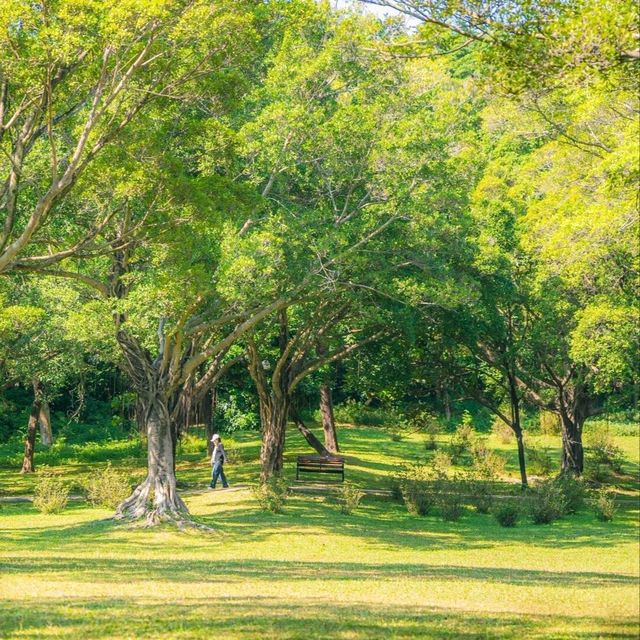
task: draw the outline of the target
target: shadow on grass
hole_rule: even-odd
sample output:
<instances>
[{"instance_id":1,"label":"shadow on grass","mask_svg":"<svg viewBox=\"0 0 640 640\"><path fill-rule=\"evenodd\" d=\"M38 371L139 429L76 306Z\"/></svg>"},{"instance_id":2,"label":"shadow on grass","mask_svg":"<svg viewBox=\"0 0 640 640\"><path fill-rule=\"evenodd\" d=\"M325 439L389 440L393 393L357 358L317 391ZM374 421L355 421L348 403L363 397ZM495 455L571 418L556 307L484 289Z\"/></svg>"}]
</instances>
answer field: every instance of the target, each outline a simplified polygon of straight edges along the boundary
<instances>
[{"instance_id":1,"label":"shadow on grass","mask_svg":"<svg viewBox=\"0 0 640 640\"><path fill-rule=\"evenodd\" d=\"M580 619L536 616L525 617L508 614L491 614L411 607L395 607L362 603L346 606L332 602L316 602L307 599L296 602L257 597L239 599L220 597L214 601L194 598L186 604L140 602L123 598L75 600L71 603L54 600L45 604L40 601L24 601L19 608L13 603L0 605L0 634L5 638L17 637L42 638L58 634L68 638L126 638L137 637L160 638L275 638L287 640L346 637L354 639L389 637L401 640L420 637L439 638L545 638L550 624L571 632L555 636L576 638L599 637L635 637L635 626L632 620L617 621Z\"/></svg>"},{"instance_id":2,"label":"shadow on grass","mask_svg":"<svg viewBox=\"0 0 640 640\"><path fill-rule=\"evenodd\" d=\"M10 559L0 561L0 569L5 575L25 573L46 574L49 582L54 583L56 579L92 582L126 582L156 580L182 583L201 582L226 583L253 580L269 582L318 580L327 581L396 580L404 578L413 579L463 582L474 581L533 586L560 586L570 584L574 587L605 587L637 584L637 577L624 574L573 571L567 572L417 563L378 563L265 560L250 559L239 561L228 560L150 559L138 558L132 563L130 559L106 558L65 557L60 559L44 558L30 558L26 563L23 557L14 561Z\"/></svg>"},{"instance_id":3,"label":"shadow on grass","mask_svg":"<svg viewBox=\"0 0 640 640\"><path fill-rule=\"evenodd\" d=\"M240 494L232 503L220 502L225 494L212 493L191 497L211 501L205 505L198 501L191 509L198 522L211 526L229 539L252 543L267 542L278 535L337 535L357 539L361 543L387 550L407 549L418 550L464 550L500 548L505 545L522 545L526 552L526 545L559 549L605 549L621 543L638 543L637 510L621 511L614 522L604 523L596 521L588 512L574 515L549 525L535 525L525 522L514 528L501 528L491 516L478 514L470 510L459 522L445 522L437 515L421 517L408 514L402 505L389 501L372 501L361 505L356 512L348 516L339 513L337 506L331 500L306 496L290 498L284 513L278 515L260 511L251 497ZM52 522L51 526L36 526L13 528L3 526L2 513L18 515L35 514L33 506L11 505L0 510L0 540L19 545L21 549L37 549L54 544L62 550L73 551L99 536L109 538L109 543L120 547L137 544L116 533L124 526L111 520L98 520L75 522ZM70 505L64 514L71 516L86 508L81 505ZM38 517L37 524L46 523L46 517ZM144 544L153 545L153 539L148 539Z\"/></svg>"}]
</instances>

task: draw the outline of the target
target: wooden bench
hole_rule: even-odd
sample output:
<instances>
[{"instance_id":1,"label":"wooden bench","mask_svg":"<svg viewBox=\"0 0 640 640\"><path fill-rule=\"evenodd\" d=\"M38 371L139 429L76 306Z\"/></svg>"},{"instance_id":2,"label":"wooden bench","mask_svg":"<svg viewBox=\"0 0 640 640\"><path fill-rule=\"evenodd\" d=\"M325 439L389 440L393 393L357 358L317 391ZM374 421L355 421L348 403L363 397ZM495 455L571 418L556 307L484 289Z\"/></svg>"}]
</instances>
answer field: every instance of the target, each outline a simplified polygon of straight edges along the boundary
<instances>
[{"instance_id":1,"label":"wooden bench","mask_svg":"<svg viewBox=\"0 0 640 640\"><path fill-rule=\"evenodd\" d=\"M331 474L340 474L342 483L344 480L344 459L339 457L329 457L317 455L315 456L298 456L297 461L296 480L300 480L300 473Z\"/></svg>"}]
</instances>

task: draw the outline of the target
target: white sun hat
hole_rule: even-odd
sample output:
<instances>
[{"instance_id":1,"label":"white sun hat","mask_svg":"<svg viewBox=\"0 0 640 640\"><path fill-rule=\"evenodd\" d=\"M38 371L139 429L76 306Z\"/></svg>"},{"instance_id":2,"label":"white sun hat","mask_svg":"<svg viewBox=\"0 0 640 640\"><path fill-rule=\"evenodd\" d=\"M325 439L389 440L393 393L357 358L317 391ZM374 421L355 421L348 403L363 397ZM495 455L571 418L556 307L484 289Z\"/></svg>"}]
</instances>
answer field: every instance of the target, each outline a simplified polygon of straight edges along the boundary
<instances>
[{"instance_id":1,"label":"white sun hat","mask_svg":"<svg viewBox=\"0 0 640 640\"><path fill-rule=\"evenodd\" d=\"M213 442L221 439L219 434L213 434L212 439L211 437L211 442Z\"/></svg>"}]
</instances>

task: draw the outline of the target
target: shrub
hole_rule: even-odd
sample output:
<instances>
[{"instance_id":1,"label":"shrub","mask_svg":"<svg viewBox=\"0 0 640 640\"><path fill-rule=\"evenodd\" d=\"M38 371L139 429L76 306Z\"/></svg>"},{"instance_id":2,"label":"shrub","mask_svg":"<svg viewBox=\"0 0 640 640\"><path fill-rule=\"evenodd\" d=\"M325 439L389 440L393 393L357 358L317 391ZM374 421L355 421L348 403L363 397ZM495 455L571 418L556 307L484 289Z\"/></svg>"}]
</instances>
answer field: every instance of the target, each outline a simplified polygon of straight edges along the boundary
<instances>
[{"instance_id":1,"label":"shrub","mask_svg":"<svg viewBox=\"0 0 640 640\"><path fill-rule=\"evenodd\" d=\"M95 506L102 506L108 508L116 508L131 492L131 487L128 479L126 475L112 468L111 463L108 463L105 468L94 473L88 481L85 486L88 501Z\"/></svg>"},{"instance_id":2,"label":"shrub","mask_svg":"<svg viewBox=\"0 0 640 640\"><path fill-rule=\"evenodd\" d=\"M273 475L267 481L260 484L253 488L253 493L258 502L260 508L264 511L269 511L273 513L282 513L289 491L288 483L284 477L280 475Z\"/></svg>"},{"instance_id":3,"label":"shrub","mask_svg":"<svg viewBox=\"0 0 640 640\"><path fill-rule=\"evenodd\" d=\"M452 459L450 455L444 451L436 451L431 460L431 466L433 470L434 478L445 478L448 476L448 472L452 464Z\"/></svg>"},{"instance_id":4,"label":"shrub","mask_svg":"<svg viewBox=\"0 0 640 640\"><path fill-rule=\"evenodd\" d=\"M477 512L485 514L489 512L493 504L494 499L492 495L493 490L493 486L489 481L473 478L467 482L467 486L471 501Z\"/></svg>"},{"instance_id":5,"label":"shrub","mask_svg":"<svg viewBox=\"0 0 640 640\"><path fill-rule=\"evenodd\" d=\"M555 479L554 482L561 490L566 502L565 513L570 514L576 513L584 507L586 491L583 482L570 473L564 473Z\"/></svg>"},{"instance_id":6,"label":"shrub","mask_svg":"<svg viewBox=\"0 0 640 640\"><path fill-rule=\"evenodd\" d=\"M434 493L425 484L413 481L407 481L402 486L402 497L408 512L415 515L426 516L431 510L436 502Z\"/></svg>"},{"instance_id":7,"label":"shrub","mask_svg":"<svg viewBox=\"0 0 640 640\"><path fill-rule=\"evenodd\" d=\"M530 472L534 475L543 476L547 476L551 474L555 468L557 466L547 448L541 449L537 449L532 447L528 447L526 453Z\"/></svg>"},{"instance_id":8,"label":"shrub","mask_svg":"<svg viewBox=\"0 0 640 640\"><path fill-rule=\"evenodd\" d=\"M492 425L492 433L499 439L501 443L506 445L511 443L514 437L514 433L510 426L505 423L502 419L496 418Z\"/></svg>"},{"instance_id":9,"label":"shrub","mask_svg":"<svg viewBox=\"0 0 640 640\"><path fill-rule=\"evenodd\" d=\"M550 435L555 436L560 434L560 419L558 415L549 411L541 411L539 415L539 420L540 432L544 435Z\"/></svg>"},{"instance_id":10,"label":"shrub","mask_svg":"<svg viewBox=\"0 0 640 640\"><path fill-rule=\"evenodd\" d=\"M240 449L231 445L230 447L226 448L225 447L225 451L228 463L233 465L241 463L243 460L243 455Z\"/></svg>"},{"instance_id":11,"label":"shrub","mask_svg":"<svg viewBox=\"0 0 640 640\"><path fill-rule=\"evenodd\" d=\"M509 500L508 502L503 502L495 507L492 512L498 523L503 527L515 527L521 515L521 511L518 504Z\"/></svg>"},{"instance_id":12,"label":"shrub","mask_svg":"<svg viewBox=\"0 0 640 640\"><path fill-rule=\"evenodd\" d=\"M468 411L464 411L461 424L456 429L451 440L450 448L451 456L456 463L463 455L470 453L475 439L475 434L471 415Z\"/></svg>"},{"instance_id":13,"label":"shrub","mask_svg":"<svg viewBox=\"0 0 640 640\"><path fill-rule=\"evenodd\" d=\"M49 472L45 472L41 476L36 485L33 504L36 509L42 513L48 514L60 512L66 507L68 501L69 489L64 483L62 479Z\"/></svg>"},{"instance_id":14,"label":"shrub","mask_svg":"<svg viewBox=\"0 0 640 640\"><path fill-rule=\"evenodd\" d=\"M433 472L429 467L415 465L408 468L403 474L400 484L400 489L402 497L408 512L417 515L423 516L428 514L436 503L435 489L433 483L434 479Z\"/></svg>"},{"instance_id":15,"label":"shrub","mask_svg":"<svg viewBox=\"0 0 640 640\"><path fill-rule=\"evenodd\" d=\"M336 422L342 423L357 424L368 426L399 425L403 423L404 419L395 410L380 407L376 408L363 405L352 399L344 403L334 406L334 415ZM315 419L320 419L319 412Z\"/></svg>"},{"instance_id":16,"label":"shrub","mask_svg":"<svg viewBox=\"0 0 640 640\"><path fill-rule=\"evenodd\" d=\"M528 501L528 506L529 514L535 524L548 524L562 517L567 511L567 501L561 488L557 483L552 480L547 480L539 483L531 490Z\"/></svg>"},{"instance_id":17,"label":"shrub","mask_svg":"<svg viewBox=\"0 0 640 640\"><path fill-rule=\"evenodd\" d=\"M346 482L338 489L338 501L341 513L349 516L353 511L359 505L361 500L364 496L364 492L359 488L351 483Z\"/></svg>"},{"instance_id":18,"label":"shrub","mask_svg":"<svg viewBox=\"0 0 640 640\"><path fill-rule=\"evenodd\" d=\"M393 478L390 485L391 496L393 500L398 501L398 502L403 500L402 487L402 480L399 478Z\"/></svg>"},{"instance_id":19,"label":"shrub","mask_svg":"<svg viewBox=\"0 0 640 640\"><path fill-rule=\"evenodd\" d=\"M609 483L612 479L612 475L611 470L608 465L600 464L588 459L583 476L586 481L592 484L600 485Z\"/></svg>"},{"instance_id":20,"label":"shrub","mask_svg":"<svg viewBox=\"0 0 640 640\"><path fill-rule=\"evenodd\" d=\"M426 450L428 451L432 451L436 450L438 446L437 439L434 437L429 436L425 441L424 444Z\"/></svg>"},{"instance_id":21,"label":"shrub","mask_svg":"<svg viewBox=\"0 0 640 640\"><path fill-rule=\"evenodd\" d=\"M463 502L463 484L457 479L451 480L442 480L438 482L437 502L441 516L446 521L458 521L463 514L465 510Z\"/></svg>"},{"instance_id":22,"label":"shrub","mask_svg":"<svg viewBox=\"0 0 640 640\"><path fill-rule=\"evenodd\" d=\"M597 519L604 522L608 522L613 520L616 511L616 507L613 493L610 489L602 488L596 492L596 496L592 504Z\"/></svg>"},{"instance_id":23,"label":"shrub","mask_svg":"<svg viewBox=\"0 0 640 640\"><path fill-rule=\"evenodd\" d=\"M618 473L622 472L622 466L624 459L622 449L615 444L613 437L607 426L595 425L593 429L590 433L588 438L588 442L591 452L591 457L596 464L607 465L614 471Z\"/></svg>"},{"instance_id":24,"label":"shrub","mask_svg":"<svg viewBox=\"0 0 640 640\"><path fill-rule=\"evenodd\" d=\"M430 412L426 411L418 411L410 421L410 426L425 433L427 437L425 441L425 448L429 451L437 449L437 437L442 431L441 426L436 416Z\"/></svg>"},{"instance_id":25,"label":"shrub","mask_svg":"<svg viewBox=\"0 0 640 640\"><path fill-rule=\"evenodd\" d=\"M494 480L505 473L506 461L502 455L494 451L489 449L483 441L475 441L472 446L472 462L474 474L481 478L487 480Z\"/></svg>"}]
</instances>

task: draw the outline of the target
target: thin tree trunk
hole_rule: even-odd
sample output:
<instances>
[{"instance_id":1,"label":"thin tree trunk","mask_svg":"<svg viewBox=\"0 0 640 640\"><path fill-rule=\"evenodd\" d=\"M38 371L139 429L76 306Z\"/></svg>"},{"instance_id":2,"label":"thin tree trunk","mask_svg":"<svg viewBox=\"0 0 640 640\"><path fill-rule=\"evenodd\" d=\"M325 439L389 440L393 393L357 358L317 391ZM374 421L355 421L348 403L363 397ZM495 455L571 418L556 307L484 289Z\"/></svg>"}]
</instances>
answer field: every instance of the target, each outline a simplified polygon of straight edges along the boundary
<instances>
[{"instance_id":1,"label":"thin tree trunk","mask_svg":"<svg viewBox=\"0 0 640 640\"><path fill-rule=\"evenodd\" d=\"M217 403L217 387L214 386L204 397L202 409L204 425L205 425L205 435L207 443L207 451L209 458L213 453L213 444L210 440L215 432L215 415Z\"/></svg>"},{"instance_id":2,"label":"thin tree trunk","mask_svg":"<svg viewBox=\"0 0 640 640\"><path fill-rule=\"evenodd\" d=\"M330 386L325 383L320 385L320 409L324 434L324 445L327 450L334 453L339 452L339 448L333 410L332 394Z\"/></svg>"},{"instance_id":3,"label":"thin tree trunk","mask_svg":"<svg viewBox=\"0 0 640 640\"><path fill-rule=\"evenodd\" d=\"M528 486L528 481L526 469L525 451L522 430L516 433L516 439L518 451L518 457L519 467L521 479L521 484L523 489Z\"/></svg>"},{"instance_id":4,"label":"thin tree trunk","mask_svg":"<svg viewBox=\"0 0 640 640\"><path fill-rule=\"evenodd\" d=\"M516 437L518 452L518 459L521 478L521 484L523 489L528 486L528 482L526 470L526 463L520 412L520 398L518 394L516 378L510 373L508 377L509 382L509 386L511 410L511 416L512 420L510 425Z\"/></svg>"},{"instance_id":5,"label":"thin tree trunk","mask_svg":"<svg viewBox=\"0 0 640 640\"><path fill-rule=\"evenodd\" d=\"M450 421L452 416L451 413L451 408L450 399L447 387L445 386L442 390L442 395L444 406L445 419L448 423Z\"/></svg>"},{"instance_id":6,"label":"thin tree trunk","mask_svg":"<svg viewBox=\"0 0 640 640\"><path fill-rule=\"evenodd\" d=\"M24 444L24 453L21 473L31 473L35 471L34 458L34 452L38 419L40 411L40 402L36 396L33 401L28 423L27 432Z\"/></svg>"},{"instance_id":7,"label":"thin tree trunk","mask_svg":"<svg viewBox=\"0 0 640 640\"><path fill-rule=\"evenodd\" d=\"M161 397L146 397L141 401L144 408L148 448L148 471L146 479L136 487L132 495L122 502L117 509L116 517L136 519L146 515L147 524L152 525L165 520L182 520L188 513L186 506L177 493L176 484L173 436L167 404Z\"/></svg>"},{"instance_id":8,"label":"thin tree trunk","mask_svg":"<svg viewBox=\"0 0 640 640\"><path fill-rule=\"evenodd\" d=\"M52 432L49 403L43 399L38 418L40 429L40 434L41 444L45 446L50 446L53 442L53 436Z\"/></svg>"}]
</instances>

